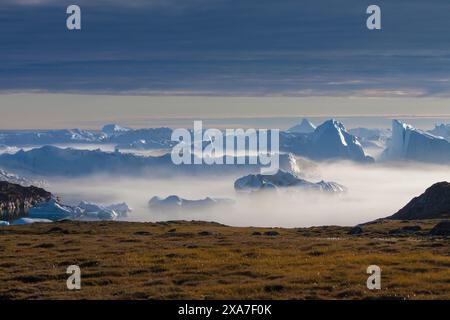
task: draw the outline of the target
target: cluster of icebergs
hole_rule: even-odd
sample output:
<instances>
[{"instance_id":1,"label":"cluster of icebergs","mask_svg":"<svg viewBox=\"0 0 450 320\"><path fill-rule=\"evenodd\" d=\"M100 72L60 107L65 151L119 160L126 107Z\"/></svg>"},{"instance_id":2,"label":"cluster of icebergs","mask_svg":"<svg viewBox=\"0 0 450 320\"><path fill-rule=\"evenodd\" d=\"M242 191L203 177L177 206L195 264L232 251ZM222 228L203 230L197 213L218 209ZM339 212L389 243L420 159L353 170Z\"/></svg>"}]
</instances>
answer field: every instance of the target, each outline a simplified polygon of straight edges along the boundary
<instances>
[{"instance_id":1,"label":"cluster of icebergs","mask_svg":"<svg viewBox=\"0 0 450 320\"><path fill-rule=\"evenodd\" d=\"M278 190L282 189L307 190L333 194L346 192L345 187L335 182L311 182L301 178L299 159L326 160L334 159L361 162L373 162L374 160L365 154L364 147L370 147L384 149L380 161L402 161L406 160L444 164L450 164L450 125L438 125L432 130L426 132L396 120L392 121L392 129L378 129L358 128L347 130L342 123L333 119L326 121L317 127L305 118L301 123L285 131L280 132L280 170L274 175L256 174L258 168L235 166L174 166L169 153L158 157L145 157L118 152L119 148L169 148L174 145L171 139L172 128L133 129L121 127L115 124L104 126L101 132L94 132L83 130L51 130L43 132L0 133L0 143L9 146L53 144L66 142L77 143L111 143L117 146L114 153L95 150L64 149L53 146L45 146L26 151L0 153L0 166L13 169L18 168L25 172L31 172L45 176L50 175L66 176L71 175L79 176L106 171L128 174L150 169L165 176L171 173L196 174L201 172L217 174L227 172L246 174L234 182L234 189L239 192L253 193L263 190ZM82 201L78 206L65 206L54 200L34 206L29 212L29 217L16 220L14 224L57 221L64 219L89 220L113 220L125 217L131 210L125 203L112 205L101 205ZM234 204L234 200L209 197L197 200L189 200L173 195L166 198L154 197L149 201L149 207L155 210L173 210L207 208L214 206ZM32 181L0 170L0 179L24 185L37 184ZM0 221L0 226L8 223Z\"/></svg>"},{"instance_id":2,"label":"cluster of icebergs","mask_svg":"<svg viewBox=\"0 0 450 320\"><path fill-rule=\"evenodd\" d=\"M42 187L46 185L46 182L42 180L34 180L8 172L2 169L0 169L0 181L5 181L11 183L17 184L23 186L29 186Z\"/></svg>"},{"instance_id":3,"label":"cluster of icebergs","mask_svg":"<svg viewBox=\"0 0 450 320\"><path fill-rule=\"evenodd\" d=\"M17 225L36 223L47 223L64 220L78 220L85 221L108 220L114 220L127 217L132 210L126 203L122 203L109 205L102 205L89 202L83 201L77 206L68 206L60 203L55 199L53 198L47 202L43 202L31 208L28 213L28 217L21 218L13 221L10 223L6 221L0 221L0 226Z\"/></svg>"},{"instance_id":4,"label":"cluster of icebergs","mask_svg":"<svg viewBox=\"0 0 450 320\"><path fill-rule=\"evenodd\" d=\"M38 204L29 210L28 217L32 219L43 219L53 221L57 221L66 219L75 220L115 220L119 218L127 217L128 213L132 210L126 203L115 204L106 206L83 201L77 206L73 207L60 204L56 199L51 199L50 201Z\"/></svg>"},{"instance_id":5,"label":"cluster of icebergs","mask_svg":"<svg viewBox=\"0 0 450 320\"><path fill-rule=\"evenodd\" d=\"M291 173L280 170L275 174L271 175L253 174L237 179L234 185L235 190L242 192L253 192L263 190L275 190L281 188L292 188L304 190L325 192L328 193L341 193L346 191L346 187L334 182L328 182L322 181L315 183L299 178Z\"/></svg>"},{"instance_id":6,"label":"cluster of icebergs","mask_svg":"<svg viewBox=\"0 0 450 320\"><path fill-rule=\"evenodd\" d=\"M203 199L195 200L191 200L185 199L175 195L172 195L165 198L161 198L157 196L153 197L149 202L149 206L151 209L163 211L168 210L189 210L209 208L219 206L228 206L234 204L234 200L225 198L213 198L207 197Z\"/></svg>"}]
</instances>

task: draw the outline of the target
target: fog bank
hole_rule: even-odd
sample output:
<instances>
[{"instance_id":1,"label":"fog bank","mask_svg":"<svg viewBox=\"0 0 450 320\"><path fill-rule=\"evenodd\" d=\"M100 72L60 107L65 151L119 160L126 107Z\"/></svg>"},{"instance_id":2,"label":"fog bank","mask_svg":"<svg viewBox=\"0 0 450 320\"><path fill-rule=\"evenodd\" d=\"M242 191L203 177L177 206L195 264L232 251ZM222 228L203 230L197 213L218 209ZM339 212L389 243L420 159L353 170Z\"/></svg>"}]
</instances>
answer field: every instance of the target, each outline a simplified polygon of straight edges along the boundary
<instances>
[{"instance_id":1,"label":"fog bank","mask_svg":"<svg viewBox=\"0 0 450 320\"><path fill-rule=\"evenodd\" d=\"M237 176L205 177L180 177L168 179L157 179L144 177L134 178L120 178L109 176L100 176L77 179L54 179L49 181L49 191L61 197L62 203L77 204L81 199L100 203L127 202L134 210L127 220L136 221L195 220L214 221L234 226L303 227L318 225L353 225L388 216L396 212L414 197L420 194L434 183L445 180L450 181L450 167L412 164L393 165L358 165L346 162L330 164L324 163L320 164L318 171L310 176L314 183L322 179L340 183L348 188L348 193L341 195L329 195L296 191L290 189L256 195L241 195L234 191L233 184ZM206 197L231 198L237 202L230 207L213 208L202 210L178 212L156 212L148 208L148 200L155 195L163 197L175 195L188 199L201 199Z\"/></svg>"}]
</instances>

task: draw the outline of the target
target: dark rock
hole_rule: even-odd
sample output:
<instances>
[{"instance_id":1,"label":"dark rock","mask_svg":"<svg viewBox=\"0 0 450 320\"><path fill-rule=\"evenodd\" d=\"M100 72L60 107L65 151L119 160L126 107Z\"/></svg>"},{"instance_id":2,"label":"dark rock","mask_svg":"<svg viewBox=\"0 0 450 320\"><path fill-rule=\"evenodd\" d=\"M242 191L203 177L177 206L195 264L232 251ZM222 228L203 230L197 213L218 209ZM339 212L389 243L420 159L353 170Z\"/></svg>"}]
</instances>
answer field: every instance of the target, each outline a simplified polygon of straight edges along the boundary
<instances>
[{"instance_id":1,"label":"dark rock","mask_svg":"<svg viewBox=\"0 0 450 320\"><path fill-rule=\"evenodd\" d=\"M422 230L423 229L419 226L406 226L399 229L390 230L388 233L393 235L408 234L413 234Z\"/></svg>"},{"instance_id":2,"label":"dark rock","mask_svg":"<svg viewBox=\"0 0 450 320\"><path fill-rule=\"evenodd\" d=\"M447 218L450 217L450 183L446 182L441 182L435 184L429 188L421 195L413 199L403 208L389 218L389 219L402 220L437 219Z\"/></svg>"},{"instance_id":3,"label":"dark rock","mask_svg":"<svg viewBox=\"0 0 450 320\"><path fill-rule=\"evenodd\" d=\"M350 235L359 235L363 233L363 231L362 227L358 226L356 226L352 228L348 233Z\"/></svg>"},{"instance_id":4,"label":"dark rock","mask_svg":"<svg viewBox=\"0 0 450 320\"><path fill-rule=\"evenodd\" d=\"M268 236L278 236L279 234L278 232L274 231L268 231L263 233L265 234L263 235Z\"/></svg>"},{"instance_id":5,"label":"dark rock","mask_svg":"<svg viewBox=\"0 0 450 320\"><path fill-rule=\"evenodd\" d=\"M434 227L432 229L430 232L430 235L435 236L450 236L450 221L443 221L439 223Z\"/></svg>"},{"instance_id":6,"label":"dark rock","mask_svg":"<svg viewBox=\"0 0 450 320\"><path fill-rule=\"evenodd\" d=\"M276 284L272 285L267 285L264 287L264 291L269 292L279 292L284 290L286 288L282 285Z\"/></svg>"},{"instance_id":7,"label":"dark rock","mask_svg":"<svg viewBox=\"0 0 450 320\"><path fill-rule=\"evenodd\" d=\"M11 220L26 216L30 208L39 203L49 201L53 197L51 193L39 188L33 186L27 187L3 181L0 181L0 220Z\"/></svg>"},{"instance_id":8,"label":"dark rock","mask_svg":"<svg viewBox=\"0 0 450 320\"><path fill-rule=\"evenodd\" d=\"M208 231L202 231L198 233L198 235L203 236L211 236L215 235L215 233Z\"/></svg>"},{"instance_id":9,"label":"dark rock","mask_svg":"<svg viewBox=\"0 0 450 320\"><path fill-rule=\"evenodd\" d=\"M315 251L310 252L309 254L310 256L314 256L316 257L324 255L324 253L320 251L315 250Z\"/></svg>"},{"instance_id":10,"label":"dark rock","mask_svg":"<svg viewBox=\"0 0 450 320\"><path fill-rule=\"evenodd\" d=\"M46 232L47 234L54 233L58 233L67 234L69 233L68 230L58 227L55 227L51 228Z\"/></svg>"},{"instance_id":11,"label":"dark rock","mask_svg":"<svg viewBox=\"0 0 450 320\"><path fill-rule=\"evenodd\" d=\"M145 231L138 231L134 233L135 235L142 236L148 236L153 235L149 232Z\"/></svg>"},{"instance_id":12,"label":"dark rock","mask_svg":"<svg viewBox=\"0 0 450 320\"><path fill-rule=\"evenodd\" d=\"M415 225L416 226L406 226L401 228L402 231L411 232L417 232L422 230L423 229L419 226Z\"/></svg>"}]
</instances>

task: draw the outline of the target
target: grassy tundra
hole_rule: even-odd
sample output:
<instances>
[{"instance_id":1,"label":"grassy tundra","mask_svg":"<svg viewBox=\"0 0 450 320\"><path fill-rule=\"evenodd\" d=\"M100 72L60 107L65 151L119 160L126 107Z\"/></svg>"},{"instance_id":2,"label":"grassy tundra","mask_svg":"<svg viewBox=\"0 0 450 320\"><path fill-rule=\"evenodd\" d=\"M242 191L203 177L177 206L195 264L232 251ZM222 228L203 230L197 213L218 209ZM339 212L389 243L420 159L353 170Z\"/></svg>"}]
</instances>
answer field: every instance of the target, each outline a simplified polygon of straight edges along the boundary
<instances>
[{"instance_id":1,"label":"grassy tundra","mask_svg":"<svg viewBox=\"0 0 450 320\"><path fill-rule=\"evenodd\" d=\"M363 234L349 235L349 227L320 227L300 229L238 228L203 222L134 223L120 222L67 222L6 227L0 228L0 299L363 299L367 298L390 299L450 299L450 239L431 237L426 234L438 221L381 221L363 226ZM82 289L78 291L69 291L66 286L66 268L70 265L81 266ZM367 267L373 264L382 267L382 290L367 290ZM420 226L420 230L412 232L392 231L400 230L406 226Z\"/></svg>"}]
</instances>

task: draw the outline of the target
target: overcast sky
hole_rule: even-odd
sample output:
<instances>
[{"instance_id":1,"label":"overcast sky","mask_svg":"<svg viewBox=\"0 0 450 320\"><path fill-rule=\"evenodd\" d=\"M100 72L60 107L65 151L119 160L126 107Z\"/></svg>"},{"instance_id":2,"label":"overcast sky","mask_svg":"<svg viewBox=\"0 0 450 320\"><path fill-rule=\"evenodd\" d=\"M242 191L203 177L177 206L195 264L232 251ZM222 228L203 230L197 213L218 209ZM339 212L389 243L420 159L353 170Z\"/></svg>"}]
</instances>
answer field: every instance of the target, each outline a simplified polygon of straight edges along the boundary
<instances>
[{"instance_id":1,"label":"overcast sky","mask_svg":"<svg viewBox=\"0 0 450 320\"><path fill-rule=\"evenodd\" d=\"M417 0L376 1L358 0L135 0L2 0L0 6L0 90L4 92L33 90L54 92L173 94L214 95L325 95L398 96L449 95L450 73L450 1L444 0L423 1ZM67 4L80 4L82 11L82 32L67 31L65 21ZM382 31L369 31L366 27L366 7L374 2L382 8Z\"/></svg>"},{"instance_id":2,"label":"overcast sky","mask_svg":"<svg viewBox=\"0 0 450 320\"><path fill-rule=\"evenodd\" d=\"M418 116L447 121L450 116L450 0L278 0L0 0L0 129L24 128L97 127L104 122L112 121L135 126L174 124L180 118L247 118L257 117L293 119L302 116L358 116L387 117ZM71 4L79 4L82 11L82 31L66 30L66 7ZM382 11L382 31L369 31L366 27L366 10L369 4L378 4ZM196 96L218 96L223 98L205 99ZM172 99L171 96L195 96L190 98ZM264 100L258 98L247 100L247 96L272 98ZM282 99L283 95L295 99ZM389 121L381 123L389 127Z\"/></svg>"}]
</instances>

